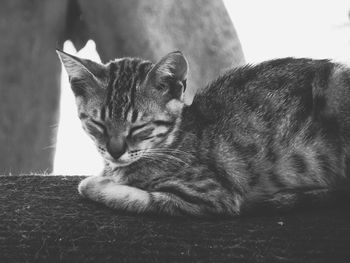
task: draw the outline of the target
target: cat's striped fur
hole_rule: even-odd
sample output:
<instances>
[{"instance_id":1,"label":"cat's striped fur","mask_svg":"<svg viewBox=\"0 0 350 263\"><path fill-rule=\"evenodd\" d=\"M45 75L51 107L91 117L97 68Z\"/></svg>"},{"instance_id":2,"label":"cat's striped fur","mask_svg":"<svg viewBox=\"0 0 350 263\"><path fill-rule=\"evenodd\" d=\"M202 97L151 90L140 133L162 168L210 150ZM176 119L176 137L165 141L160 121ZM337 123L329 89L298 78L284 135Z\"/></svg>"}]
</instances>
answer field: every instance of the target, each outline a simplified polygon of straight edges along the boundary
<instances>
[{"instance_id":1,"label":"cat's striped fur","mask_svg":"<svg viewBox=\"0 0 350 263\"><path fill-rule=\"evenodd\" d=\"M77 102L79 115L84 128L95 142L105 161L105 168L101 175L86 178L79 184L79 192L84 196L113 208L137 212L151 212L175 215L191 215L202 216L223 214L236 216L243 209L261 203L270 202L280 206L293 206L309 193L325 193L346 182L350 174L350 70L342 65L325 60L298 59L288 58L269 61L258 65L232 69L209 85L195 97L191 107L183 104L183 93L186 87L187 62L181 52L170 53L155 65L148 61L131 58L124 58L102 65L59 52L60 57L67 70Z\"/></svg>"}]
</instances>

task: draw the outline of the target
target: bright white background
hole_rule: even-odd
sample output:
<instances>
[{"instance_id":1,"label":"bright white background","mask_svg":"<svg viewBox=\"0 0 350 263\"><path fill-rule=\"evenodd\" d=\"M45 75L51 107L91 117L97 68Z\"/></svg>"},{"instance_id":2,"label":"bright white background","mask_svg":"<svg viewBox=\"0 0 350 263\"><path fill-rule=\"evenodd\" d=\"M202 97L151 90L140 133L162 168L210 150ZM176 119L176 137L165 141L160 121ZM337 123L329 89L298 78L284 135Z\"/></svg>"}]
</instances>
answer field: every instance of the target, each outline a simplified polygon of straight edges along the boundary
<instances>
[{"instance_id":1,"label":"bright white background","mask_svg":"<svg viewBox=\"0 0 350 263\"><path fill-rule=\"evenodd\" d=\"M226 0L225 3L229 13L238 33L247 62L259 62L268 59L287 56L321 58L331 58L342 61L349 61L350 55L350 26L349 21L350 1L346 0L268 0L261 1L255 0L245 0L235 1Z\"/></svg>"},{"instance_id":2,"label":"bright white background","mask_svg":"<svg viewBox=\"0 0 350 263\"><path fill-rule=\"evenodd\" d=\"M90 175L97 174L102 168L102 161L92 141L83 130L79 119L78 118L74 95L70 88L67 74L63 68L61 76L61 91L60 114L60 120L58 128L56 147L56 151L54 163L54 174L75 175ZM77 53L71 41L66 41L64 45L64 51L84 58L88 58L99 63L100 59L96 51L95 43L93 41L89 40L85 47Z\"/></svg>"},{"instance_id":3,"label":"bright white background","mask_svg":"<svg viewBox=\"0 0 350 263\"><path fill-rule=\"evenodd\" d=\"M344 62L350 62L350 25L349 21L350 1L340 0L243 0L224 0L226 6L239 36L247 63L254 63L273 58L291 56L298 57L329 58ZM54 166L54 174L64 174L68 175L81 174L88 175L98 173L102 168L102 162L91 141L83 131L77 117L74 97L69 87L68 78L63 71L62 78L61 109L61 116L58 131L57 145ZM89 41L86 46L76 55L98 61L100 61L93 42ZM72 42L66 41L64 50L72 54L76 54Z\"/></svg>"}]
</instances>

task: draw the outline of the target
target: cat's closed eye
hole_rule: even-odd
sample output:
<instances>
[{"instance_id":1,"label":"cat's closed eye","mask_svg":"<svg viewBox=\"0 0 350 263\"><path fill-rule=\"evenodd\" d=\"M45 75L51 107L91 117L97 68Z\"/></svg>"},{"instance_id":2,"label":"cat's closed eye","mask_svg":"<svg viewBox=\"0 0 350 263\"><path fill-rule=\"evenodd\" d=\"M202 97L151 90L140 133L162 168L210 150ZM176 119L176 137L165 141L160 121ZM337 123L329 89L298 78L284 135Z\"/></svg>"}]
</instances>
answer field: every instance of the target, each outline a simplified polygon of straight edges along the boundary
<instances>
[{"instance_id":1,"label":"cat's closed eye","mask_svg":"<svg viewBox=\"0 0 350 263\"><path fill-rule=\"evenodd\" d=\"M161 120L154 120L147 123L144 123L136 125L130 128L128 136L129 139L135 141L142 141L149 140L156 137L162 137L166 135L173 125L173 122L168 120L164 120L160 119Z\"/></svg>"},{"instance_id":2,"label":"cat's closed eye","mask_svg":"<svg viewBox=\"0 0 350 263\"><path fill-rule=\"evenodd\" d=\"M149 127L149 128L144 129L141 131L135 134L134 134L132 138L135 140L146 140L150 139L154 137L153 134L154 129L153 127Z\"/></svg>"},{"instance_id":3,"label":"cat's closed eye","mask_svg":"<svg viewBox=\"0 0 350 263\"><path fill-rule=\"evenodd\" d=\"M130 128L129 133L129 137L133 136L136 132L147 126L147 123L142 124L136 125Z\"/></svg>"},{"instance_id":4,"label":"cat's closed eye","mask_svg":"<svg viewBox=\"0 0 350 263\"><path fill-rule=\"evenodd\" d=\"M90 133L91 134L94 136L99 136L99 137L107 135L107 130L106 126L102 123L98 121L91 119L90 120L86 122L86 127Z\"/></svg>"}]
</instances>

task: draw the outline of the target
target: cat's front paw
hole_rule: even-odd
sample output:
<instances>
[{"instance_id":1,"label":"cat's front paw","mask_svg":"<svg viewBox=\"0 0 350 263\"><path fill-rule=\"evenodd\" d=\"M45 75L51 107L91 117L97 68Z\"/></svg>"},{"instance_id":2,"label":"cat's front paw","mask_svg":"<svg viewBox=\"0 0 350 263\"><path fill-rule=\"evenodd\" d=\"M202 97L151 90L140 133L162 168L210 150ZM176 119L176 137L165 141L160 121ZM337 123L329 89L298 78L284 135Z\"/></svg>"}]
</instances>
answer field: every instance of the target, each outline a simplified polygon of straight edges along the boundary
<instances>
[{"instance_id":1,"label":"cat's front paw","mask_svg":"<svg viewBox=\"0 0 350 263\"><path fill-rule=\"evenodd\" d=\"M112 178L100 176L92 176L86 178L79 183L78 190L80 194L84 197L97 201L98 201L103 197L102 194L102 190L105 185L113 182Z\"/></svg>"},{"instance_id":2,"label":"cat's front paw","mask_svg":"<svg viewBox=\"0 0 350 263\"><path fill-rule=\"evenodd\" d=\"M79 194L84 197L96 202L102 203L105 205L114 209L125 209L130 211L139 212L145 211L150 201L150 197L149 193L141 189L125 185L119 184L119 181L113 177L103 176L91 176L81 181L78 187Z\"/></svg>"}]
</instances>

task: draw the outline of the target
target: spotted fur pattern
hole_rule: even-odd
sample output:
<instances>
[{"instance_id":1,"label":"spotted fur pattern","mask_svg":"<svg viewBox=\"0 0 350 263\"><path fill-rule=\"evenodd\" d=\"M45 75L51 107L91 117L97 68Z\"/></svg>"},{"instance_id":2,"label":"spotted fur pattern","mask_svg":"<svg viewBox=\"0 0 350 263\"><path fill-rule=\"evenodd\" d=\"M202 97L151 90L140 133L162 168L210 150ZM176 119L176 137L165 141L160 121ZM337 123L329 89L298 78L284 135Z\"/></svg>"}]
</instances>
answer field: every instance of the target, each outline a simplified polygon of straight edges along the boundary
<instances>
[{"instance_id":1,"label":"spotted fur pattern","mask_svg":"<svg viewBox=\"0 0 350 263\"><path fill-rule=\"evenodd\" d=\"M145 212L198 216L223 215L237 215L243 210L261 203L270 202L277 206L293 206L305 199L308 193L326 193L347 181L350 171L350 70L342 65L325 60L298 59L288 58L269 61L256 65L232 69L217 79L196 95L192 104L186 107L183 102L183 93L186 87L187 61L181 52L170 53L156 64L141 59L124 58L102 65L58 52L70 78L72 88L76 96L78 111L83 127L95 142L106 164L101 175L86 178L79 185L79 194L115 209L122 209L138 213Z\"/></svg>"}]
</instances>

